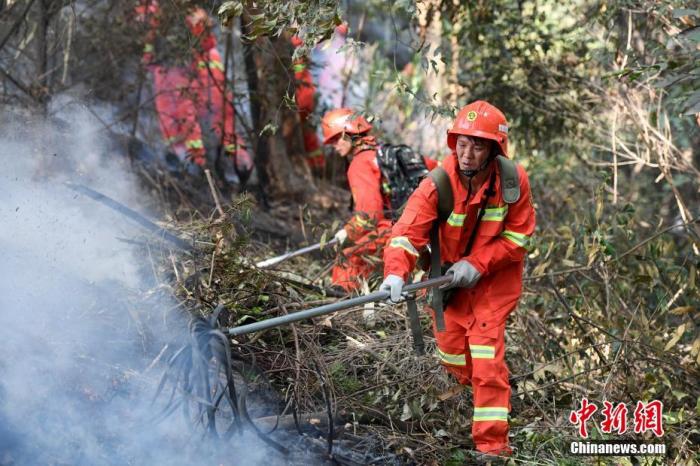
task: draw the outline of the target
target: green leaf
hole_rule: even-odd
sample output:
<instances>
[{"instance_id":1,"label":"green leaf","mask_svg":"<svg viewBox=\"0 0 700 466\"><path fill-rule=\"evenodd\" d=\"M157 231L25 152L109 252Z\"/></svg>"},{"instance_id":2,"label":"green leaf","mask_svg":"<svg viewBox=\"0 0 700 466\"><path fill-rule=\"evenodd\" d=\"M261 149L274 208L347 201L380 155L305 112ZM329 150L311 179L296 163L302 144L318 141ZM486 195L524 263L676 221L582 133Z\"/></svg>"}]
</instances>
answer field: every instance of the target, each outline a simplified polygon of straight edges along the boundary
<instances>
[{"instance_id":1,"label":"green leaf","mask_svg":"<svg viewBox=\"0 0 700 466\"><path fill-rule=\"evenodd\" d=\"M219 8L217 12L220 17L227 19L240 16L243 11L243 4L239 1L225 1Z\"/></svg>"},{"instance_id":2,"label":"green leaf","mask_svg":"<svg viewBox=\"0 0 700 466\"><path fill-rule=\"evenodd\" d=\"M411 419L412 417L412 412L410 407L408 403L406 401L403 406L403 410L401 415L400 418L401 421L407 421Z\"/></svg>"},{"instance_id":3,"label":"green leaf","mask_svg":"<svg viewBox=\"0 0 700 466\"><path fill-rule=\"evenodd\" d=\"M684 333L686 328L686 324L684 323L678 327L676 331L669 342L668 342L664 348L664 351L668 351L675 346L682 337Z\"/></svg>"},{"instance_id":4,"label":"green leaf","mask_svg":"<svg viewBox=\"0 0 700 466\"><path fill-rule=\"evenodd\" d=\"M444 429L440 429L434 433L434 436L438 438L449 438L450 436L450 434Z\"/></svg>"},{"instance_id":5,"label":"green leaf","mask_svg":"<svg viewBox=\"0 0 700 466\"><path fill-rule=\"evenodd\" d=\"M683 106L684 110L683 115L693 115L700 112L700 91L696 91L688 97L685 101Z\"/></svg>"},{"instance_id":6,"label":"green leaf","mask_svg":"<svg viewBox=\"0 0 700 466\"><path fill-rule=\"evenodd\" d=\"M679 390L672 390L672 393L675 398L679 401L688 396L689 396L689 394L681 391Z\"/></svg>"},{"instance_id":7,"label":"green leaf","mask_svg":"<svg viewBox=\"0 0 700 466\"><path fill-rule=\"evenodd\" d=\"M692 16L699 17L699 11L694 9L690 9L680 8L678 9L674 9L673 12L673 18L680 18L686 16Z\"/></svg>"},{"instance_id":8,"label":"green leaf","mask_svg":"<svg viewBox=\"0 0 700 466\"><path fill-rule=\"evenodd\" d=\"M452 451L452 454L445 464L445 466L461 466L467 463L467 457L464 451L460 449Z\"/></svg>"},{"instance_id":9,"label":"green leaf","mask_svg":"<svg viewBox=\"0 0 700 466\"><path fill-rule=\"evenodd\" d=\"M670 314L677 315L681 315L686 314L694 310L694 306L680 306L682 307L677 307L669 311Z\"/></svg>"},{"instance_id":10,"label":"green leaf","mask_svg":"<svg viewBox=\"0 0 700 466\"><path fill-rule=\"evenodd\" d=\"M275 135L278 129L278 125L271 122L268 122L263 128L260 132L260 136L269 135Z\"/></svg>"}]
</instances>

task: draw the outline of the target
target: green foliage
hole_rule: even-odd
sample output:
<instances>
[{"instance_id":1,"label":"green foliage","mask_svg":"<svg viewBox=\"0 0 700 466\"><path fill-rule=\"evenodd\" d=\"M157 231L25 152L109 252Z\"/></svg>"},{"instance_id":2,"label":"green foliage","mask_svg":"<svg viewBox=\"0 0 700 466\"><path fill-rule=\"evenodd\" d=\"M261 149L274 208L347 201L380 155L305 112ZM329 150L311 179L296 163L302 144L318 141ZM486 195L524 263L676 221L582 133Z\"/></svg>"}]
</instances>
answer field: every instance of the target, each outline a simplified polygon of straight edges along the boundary
<instances>
[{"instance_id":1,"label":"green foliage","mask_svg":"<svg viewBox=\"0 0 700 466\"><path fill-rule=\"evenodd\" d=\"M460 466L466 464L468 456L464 449L454 449L445 464L445 466Z\"/></svg>"},{"instance_id":2,"label":"green foliage","mask_svg":"<svg viewBox=\"0 0 700 466\"><path fill-rule=\"evenodd\" d=\"M589 100L590 89L600 84L600 76L603 71L598 63L593 62L595 56L604 51L604 44L590 40L589 25L576 19L588 15L588 1L563 2L551 0L542 2L527 1L523 2L495 1L487 5L465 3L454 9L447 9L444 23L446 39L451 33L457 33L458 61L448 60L447 67L458 67L458 83L466 92L459 101L459 105L478 98L486 99L503 109L508 116L511 128L521 153L529 153L534 150L559 151L577 142L575 138L590 118L599 113ZM442 48L452 47L445 39Z\"/></svg>"},{"instance_id":3,"label":"green foliage","mask_svg":"<svg viewBox=\"0 0 700 466\"><path fill-rule=\"evenodd\" d=\"M330 0L304 1L300 0L280 2L276 1L252 2L236 0L223 1L217 12L224 24L230 23L235 17L242 16L244 20L248 22L247 27L249 33L245 36L246 40L253 41L260 37L267 36L279 36L285 31L298 34L306 44L314 45L330 37L334 27L341 23L338 2ZM308 48L304 48L303 53L307 52Z\"/></svg>"},{"instance_id":4,"label":"green foliage","mask_svg":"<svg viewBox=\"0 0 700 466\"><path fill-rule=\"evenodd\" d=\"M330 367L330 374L334 385L344 392L352 393L362 388L362 383L355 377L347 372L346 368L341 363L337 362Z\"/></svg>"},{"instance_id":5,"label":"green foliage","mask_svg":"<svg viewBox=\"0 0 700 466\"><path fill-rule=\"evenodd\" d=\"M700 45L700 11L696 2L672 0L658 1L634 1L623 10L618 5L612 6L615 14L627 16L627 21L632 23L631 29L636 34L646 35L644 54L634 49L630 51L632 58L628 66L621 71L620 77L633 81L641 79L648 79L659 89L663 90L668 96L668 102L676 112L688 115L700 112ZM629 10L642 10L646 15L626 14Z\"/></svg>"}]
</instances>

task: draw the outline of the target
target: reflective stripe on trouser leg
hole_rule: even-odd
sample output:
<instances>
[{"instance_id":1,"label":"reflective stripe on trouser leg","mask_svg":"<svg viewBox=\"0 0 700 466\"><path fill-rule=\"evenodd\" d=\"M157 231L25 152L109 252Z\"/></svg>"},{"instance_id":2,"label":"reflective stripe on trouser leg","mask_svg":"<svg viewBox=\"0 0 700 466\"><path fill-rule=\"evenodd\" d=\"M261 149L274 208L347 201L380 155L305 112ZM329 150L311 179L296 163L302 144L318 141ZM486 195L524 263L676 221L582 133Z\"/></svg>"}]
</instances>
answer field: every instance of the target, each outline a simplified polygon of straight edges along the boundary
<instances>
[{"instance_id":1,"label":"reflective stripe on trouser leg","mask_svg":"<svg viewBox=\"0 0 700 466\"><path fill-rule=\"evenodd\" d=\"M460 384L466 385L470 384L472 368L472 360L467 346L466 329L455 317L456 313L452 312L445 312L445 332L437 332L433 329L436 340L437 349L436 354L440 362L446 370L454 376ZM426 309L433 317L434 324L434 311L427 305Z\"/></svg>"},{"instance_id":2,"label":"reflective stripe on trouser leg","mask_svg":"<svg viewBox=\"0 0 700 466\"><path fill-rule=\"evenodd\" d=\"M505 323L498 328L487 331L487 335L471 335L467 337L472 359L472 385L474 397L474 412L472 428L473 440L478 450L484 452L500 452L508 448L508 414L510 410L510 400L511 390L508 377L508 371L504 358L504 339Z\"/></svg>"}]
</instances>

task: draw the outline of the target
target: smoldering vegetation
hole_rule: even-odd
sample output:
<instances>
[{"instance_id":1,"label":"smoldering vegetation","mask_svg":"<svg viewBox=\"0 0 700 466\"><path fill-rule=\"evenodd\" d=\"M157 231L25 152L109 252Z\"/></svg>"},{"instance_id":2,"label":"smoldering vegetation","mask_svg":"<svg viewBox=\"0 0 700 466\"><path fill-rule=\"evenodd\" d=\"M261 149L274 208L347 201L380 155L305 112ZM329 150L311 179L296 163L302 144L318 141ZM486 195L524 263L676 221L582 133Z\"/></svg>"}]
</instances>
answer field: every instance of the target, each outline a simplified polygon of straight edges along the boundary
<instances>
[{"instance_id":1,"label":"smoldering vegetation","mask_svg":"<svg viewBox=\"0 0 700 466\"><path fill-rule=\"evenodd\" d=\"M188 419L179 412L163 417L165 399L154 396L165 362L186 337L187 317L158 283L148 254L164 247L123 216L67 188L66 181L91 187L138 210L144 195L123 168L124 161L97 130L94 119L79 111L66 116L70 124L11 122L2 126L0 152L3 168L0 174L0 244L3 254L0 268L0 465L58 464L190 464L227 460L227 464L259 464L268 453L253 435L240 434L226 442L210 440L194 416Z\"/></svg>"}]
</instances>

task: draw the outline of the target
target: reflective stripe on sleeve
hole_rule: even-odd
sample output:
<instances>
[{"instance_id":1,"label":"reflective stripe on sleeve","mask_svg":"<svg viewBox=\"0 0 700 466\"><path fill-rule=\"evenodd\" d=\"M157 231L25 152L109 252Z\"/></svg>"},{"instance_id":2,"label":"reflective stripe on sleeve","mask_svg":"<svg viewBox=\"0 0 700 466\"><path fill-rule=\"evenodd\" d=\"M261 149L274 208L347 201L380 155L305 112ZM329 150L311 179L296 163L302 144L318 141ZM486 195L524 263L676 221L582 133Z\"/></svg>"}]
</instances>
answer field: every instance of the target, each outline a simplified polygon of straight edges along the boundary
<instances>
[{"instance_id":1,"label":"reflective stripe on sleeve","mask_svg":"<svg viewBox=\"0 0 700 466\"><path fill-rule=\"evenodd\" d=\"M495 346L477 345L469 345L470 353L473 359L495 359Z\"/></svg>"},{"instance_id":2,"label":"reflective stripe on sleeve","mask_svg":"<svg viewBox=\"0 0 700 466\"><path fill-rule=\"evenodd\" d=\"M501 233L501 237L502 236L518 246L528 249L530 244L530 237L527 235L515 232L508 230L506 230Z\"/></svg>"},{"instance_id":3,"label":"reflective stripe on sleeve","mask_svg":"<svg viewBox=\"0 0 700 466\"><path fill-rule=\"evenodd\" d=\"M216 60L212 60L208 62L203 61L199 61L197 66L201 69L207 68L216 69L223 71L224 69L223 65L220 61Z\"/></svg>"},{"instance_id":4,"label":"reflective stripe on sleeve","mask_svg":"<svg viewBox=\"0 0 700 466\"><path fill-rule=\"evenodd\" d=\"M306 65L302 63L296 63L298 64L294 64L292 68L295 73L301 72L306 69Z\"/></svg>"},{"instance_id":5,"label":"reflective stripe on sleeve","mask_svg":"<svg viewBox=\"0 0 700 466\"><path fill-rule=\"evenodd\" d=\"M420 255L414 246L413 246L407 237L403 236L398 236L393 238L392 238L389 244L389 247L394 247L403 249L409 253L417 257Z\"/></svg>"},{"instance_id":6,"label":"reflective stripe on sleeve","mask_svg":"<svg viewBox=\"0 0 700 466\"><path fill-rule=\"evenodd\" d=\"M204 147L201 139L198 139L194 140L190 140L185 143L186 148L191 149L200 149Z\"/></svg>"},{"instance_id":7,"label":"reflective stripe on sleeve","mask_svg":"<svg viewBox=\"0 0 700 466\"><path fill-rule=\"evenodd\" d=\"M442 351L438 348L437 350L437 354L440 359L442 363L458 366L466 366L466 359L464 354L452 354L446 353Z\"/></svg>"},{"instance_id":8,"label":"reflective stripe on sleeve","mask_svg":"<svg viewBox=\"0 0 700 466\"><path fill-rule=\"evenodd\" d=\"M502 207L485 208L484 214L481 221L503 221L505 218L508 211L508 206L506 205Z\"/></svg>"},{"instance_id":9,"label":"reflective stripe on sleeve","mask_svg":"<svg viewBox=\"0 0 700 466\"><path fill-rule=\"evenodd\" d=\"M466 218L467 214L458 214L454 212L452 212L449 217L447 221L447 224L454 227L462 227Z\"/></svg>"},{"instance_id":10,"label":"reflective stripe on sleeve","mask_svg":"<svg viewBox=\"0 0 700 466\"><path fill-rule=\"evenodd\" d=\"M217 69L221 71L224 71L224 67L222 63L220 61L216 60L213 60L209 62L209 64L210 68Z\"/></svg>"},{"instance_id":11,"label":"reflective stripe on sleeve","mask_svg":"<svg viewBox=\"0 0 700 466\"><path fill-rule=\"evenodd\" d=\"M353 218L355 223L360 227L364 228L371 225L371 220L366 219L361 216L362 215L356 214Z\"/></svg>"},{"instance_id":12,"label":"reflective stripe on sleeve","mask_svg":"<svg viewBox=\"0 0 700 466\"><path fill-rule=\"evenodd\" d=\"M475 407L474 410L473 421L508 421L508 407Z\"/></svg>"}]
</instances>

